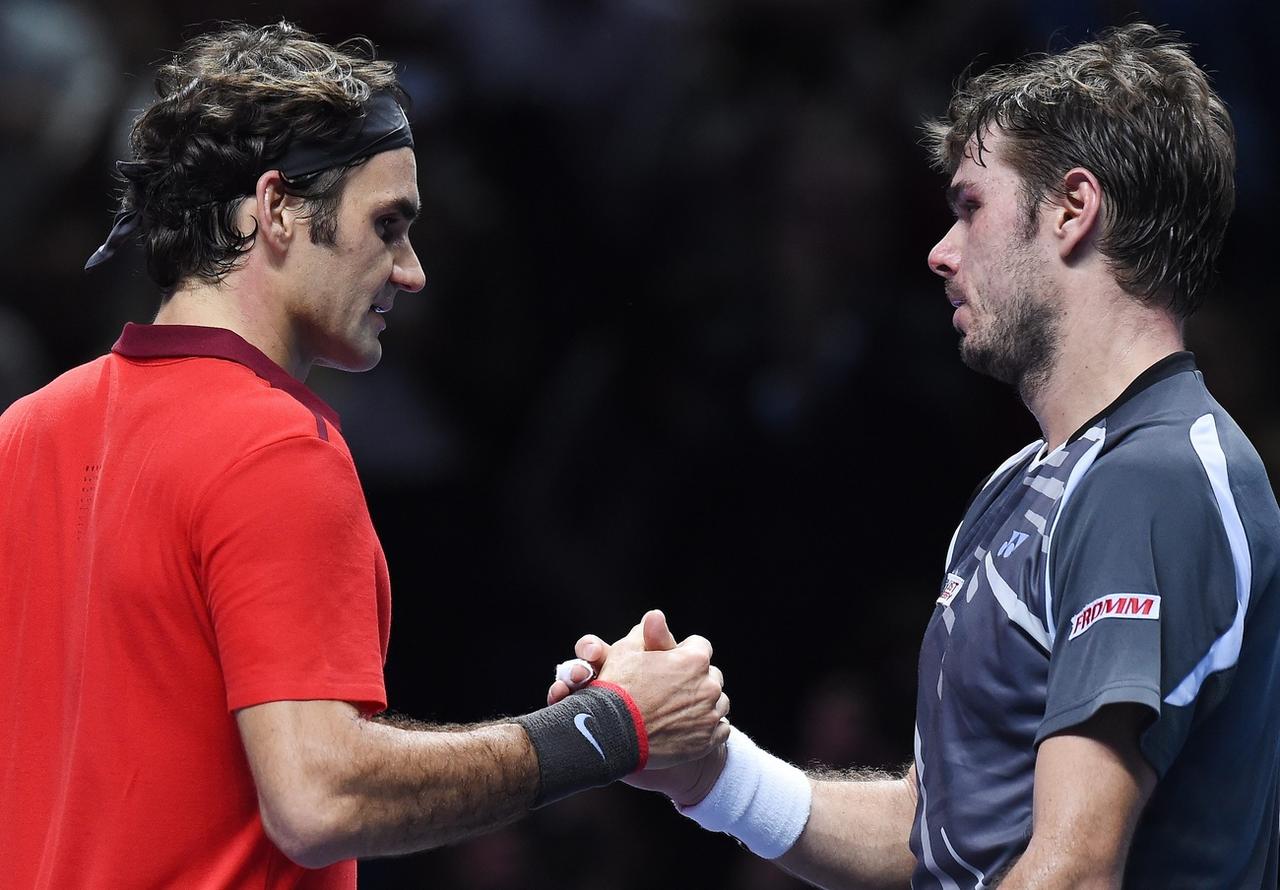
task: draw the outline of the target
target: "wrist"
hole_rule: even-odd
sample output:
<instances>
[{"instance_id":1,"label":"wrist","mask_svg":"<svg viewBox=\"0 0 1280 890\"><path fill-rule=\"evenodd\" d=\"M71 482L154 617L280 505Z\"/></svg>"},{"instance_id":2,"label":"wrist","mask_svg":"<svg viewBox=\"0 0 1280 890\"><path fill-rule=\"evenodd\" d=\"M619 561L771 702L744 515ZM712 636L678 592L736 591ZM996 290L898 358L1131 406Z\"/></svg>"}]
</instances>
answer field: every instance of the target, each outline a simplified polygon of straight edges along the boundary
<instances>
[{"instance_id":1,"label":"wrist","mask_svg":"<svg viewBox=\"0 0 1280 890\"><path fill-rule=\"evenodd\" d=\"M721 745L697 762L697 768L692 784L687 788L671 794L670 799L679 808L693 807L703 801L712 790L722 774L728 755L727 745Z\"/></svg>"},{"instance_id":2,"label":"wrist","mask_svg":"<svg viewBox=\"0 0 1280 890\"><path fill-rule=\"evenodd\" d=\"M583 790L608 784L644 767L648 754L647 734L642 716L627 692L614 684L597 682L557 703L513 720L525 730L538 762L538 785L533 805L537 808Z\"/></svg>"},{"instance_id":3,"label":"wrist","mask_svg":"<svg viewBox=\"0 0 1280 890\"><path fill-rule=\"evenodd\" d=\"M730 834L762 858L774 859L786 853L798 839L808 820L812 797L812 788L807 776L799 769L760 749L748 736L734 728L725 746L726 758L719 776L709 793L694 806L677 806L680 812L697 822L706 829Z\"/></svg>"}]
</instances>

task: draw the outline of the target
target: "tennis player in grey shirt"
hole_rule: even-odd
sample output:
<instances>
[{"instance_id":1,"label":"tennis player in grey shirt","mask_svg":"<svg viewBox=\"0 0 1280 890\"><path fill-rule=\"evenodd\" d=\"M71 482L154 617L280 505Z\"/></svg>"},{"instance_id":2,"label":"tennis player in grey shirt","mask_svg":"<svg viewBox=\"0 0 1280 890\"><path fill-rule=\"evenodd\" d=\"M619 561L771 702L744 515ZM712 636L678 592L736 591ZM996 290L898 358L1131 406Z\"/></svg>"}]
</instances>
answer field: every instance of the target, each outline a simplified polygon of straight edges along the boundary
<instances>
[{"instance_id":1,"label":"tennis player in grey shirt","mask_svg":"<svg viewBox=\"0 0 1280 890\"><path fill-rule=\"evenodd\" d=\"M1280 519L1261 461L1237 426L1210 396L1189 352L1164 357L1059 448L1047 452L1043 439L1031 444L993 474L974 498L955 537L920 659L915 765L921 798L911 836L916 888L986 887L1021 855L1036 828L1037 744L1110 719L1109 705L1138 709L1139 775L1156 783L1135 828L1125 872L1136 887L1273 887L1276 879L1277 784L1274 780L1280 709L1258 705L1275 699L1280 601L1276 588ZM1086 770L1072 779L1085 788L1097 778Z\"/></svg>"},{"instance_id":2,"label":"tennis player in grey shirt","mask_svg":"<svg viewBox=\"0 0 1280 890\"><path fill-rule=\"evenodd\" d=\"M1280 513L1260 459L1240 429L1210 395L1184 344L1183 323L1206 295L1234 202L1235 135L1225 107L1177 37L1139 22L1100 35L1094 41L966 78L928 134L956 222L929 254L929 265L944 281L965 365L1015 386L1043 435L995 469L968 504L939 574L936 606L921 647L914 762L904 776L840 780L808 775L761 750L736 728L725 746L698 761L627 780L665 793L705 828L729 833L791 873L823 887L1004 888L1194 888L1274 890L1280 849ZM610 652L602 639L586 636L576 653L599 668ZM644 635L649 649L676 645L669 635Z\"/></svg>"}]
</instances>

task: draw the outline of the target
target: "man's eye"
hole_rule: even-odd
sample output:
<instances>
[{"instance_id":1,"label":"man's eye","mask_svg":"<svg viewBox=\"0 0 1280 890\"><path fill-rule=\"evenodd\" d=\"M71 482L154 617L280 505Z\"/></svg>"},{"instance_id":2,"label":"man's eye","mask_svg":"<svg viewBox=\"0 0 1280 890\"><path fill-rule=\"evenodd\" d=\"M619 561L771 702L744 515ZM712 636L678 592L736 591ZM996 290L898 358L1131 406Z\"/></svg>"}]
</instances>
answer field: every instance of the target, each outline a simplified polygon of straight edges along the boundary
<instances>
[{"instance_id":1,"label":"man's eye","mask_svg":"<svg viewBox=\"0 0 1280 890\"><path fill-rule=\"evenodd\" d=\"M400 234L400 228L395 217L389 217L378 221L376 229L381 239L388 242L396 240Z\"/></svg>"}]
</instances>

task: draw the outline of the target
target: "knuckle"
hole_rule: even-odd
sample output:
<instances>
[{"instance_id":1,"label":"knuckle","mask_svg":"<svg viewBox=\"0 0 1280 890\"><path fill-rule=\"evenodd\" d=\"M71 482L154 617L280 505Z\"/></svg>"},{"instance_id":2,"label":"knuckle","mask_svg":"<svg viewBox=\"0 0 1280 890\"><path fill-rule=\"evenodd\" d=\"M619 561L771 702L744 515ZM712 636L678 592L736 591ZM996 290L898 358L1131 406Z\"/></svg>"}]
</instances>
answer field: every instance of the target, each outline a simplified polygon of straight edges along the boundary
<instances>
[{"instance_id":1,"label":"knuckle","mask_svg":"<svg viewBox=\"0 0 1280 890\"><path fill-rule=\"evenodd\" d=\"M670 653L672 657L679 666L681 670L698 673L705 669L699 667L697 654L691 650L677 649Z\"/></svg>"}]
</instances>

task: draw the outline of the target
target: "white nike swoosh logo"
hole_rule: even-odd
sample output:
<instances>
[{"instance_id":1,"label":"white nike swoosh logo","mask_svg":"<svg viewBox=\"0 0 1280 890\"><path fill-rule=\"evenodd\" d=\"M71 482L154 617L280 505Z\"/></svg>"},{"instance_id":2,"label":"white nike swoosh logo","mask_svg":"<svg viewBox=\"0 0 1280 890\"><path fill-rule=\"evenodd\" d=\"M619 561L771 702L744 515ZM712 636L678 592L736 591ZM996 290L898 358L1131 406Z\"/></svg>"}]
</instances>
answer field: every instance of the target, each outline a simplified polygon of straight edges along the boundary
<instances>
[{"instance_id":1,"label":"white nike swoosh logo","mask_svg":"<svg viewBox=\"0 0 1280 890\"><path fill-rule=\"evenodd\" d=\"M578 730L595 749L600 755L602 760L607 760L600 745L589 730L585 726L586 720L593 716L587 713L580 713L574 717L574 724Z\"/></svg>"}]
</instances>

